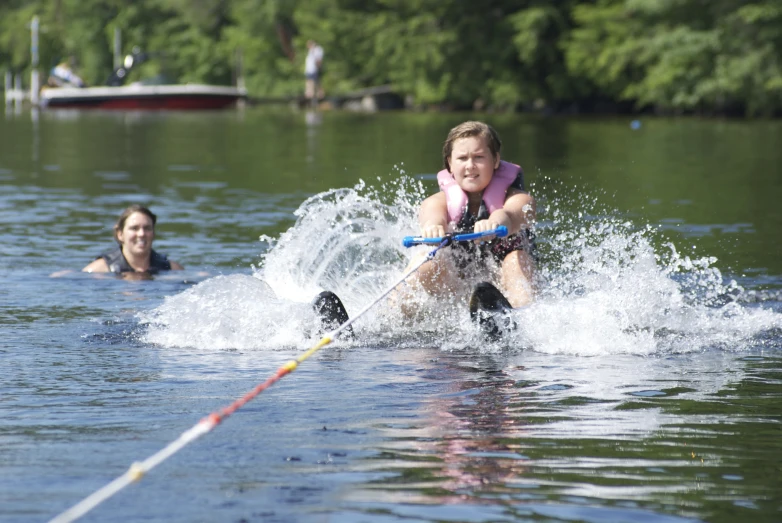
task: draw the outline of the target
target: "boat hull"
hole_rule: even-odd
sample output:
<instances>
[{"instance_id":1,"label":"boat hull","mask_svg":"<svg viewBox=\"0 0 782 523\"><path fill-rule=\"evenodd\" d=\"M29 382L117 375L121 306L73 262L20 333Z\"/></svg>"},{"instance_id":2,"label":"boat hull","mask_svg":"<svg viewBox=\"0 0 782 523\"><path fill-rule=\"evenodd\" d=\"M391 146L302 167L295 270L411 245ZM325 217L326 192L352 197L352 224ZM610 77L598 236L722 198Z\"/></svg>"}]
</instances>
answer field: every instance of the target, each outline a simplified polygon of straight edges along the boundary
<instances>
[{"instance_id":1,"label":"boat hull","mask_svg":"<svg viewBox=\"0 0 782 523\"><path fill-rule=\"evenodd\" d=\"M43 107L56 108L102 109L115 110L211 110L227 108L246 98L246 92L239 88L191 84L186 85L160 85L156 86L136 85L117 87L65 88L50 88L42 90L40 98Z\"/></svg>"}]
</instances>

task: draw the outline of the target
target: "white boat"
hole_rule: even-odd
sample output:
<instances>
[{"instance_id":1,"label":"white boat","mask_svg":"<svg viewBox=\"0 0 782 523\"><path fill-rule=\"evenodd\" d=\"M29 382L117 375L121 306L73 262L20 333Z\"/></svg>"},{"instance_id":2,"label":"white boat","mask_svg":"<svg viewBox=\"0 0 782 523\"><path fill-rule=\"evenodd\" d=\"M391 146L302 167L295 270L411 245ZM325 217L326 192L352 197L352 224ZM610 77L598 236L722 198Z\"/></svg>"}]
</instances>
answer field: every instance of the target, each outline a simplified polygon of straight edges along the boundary
<instances>
[{"instance_id":1,"label":"white boat","mask_svg":"<svg viewBox=\"0 0 782 523\"><path fill-rule=\"evenodd\" d=\"M133 84L126 86L109 86L80 88L76 87L58 87L41 89L40 102L42 106L53 108L111 109L126 110L193 110L220 109L233 106L240 100L246 99L247 95L246 90L235 87L198 84L154 85Z\"/></svg>"}]
</instances>

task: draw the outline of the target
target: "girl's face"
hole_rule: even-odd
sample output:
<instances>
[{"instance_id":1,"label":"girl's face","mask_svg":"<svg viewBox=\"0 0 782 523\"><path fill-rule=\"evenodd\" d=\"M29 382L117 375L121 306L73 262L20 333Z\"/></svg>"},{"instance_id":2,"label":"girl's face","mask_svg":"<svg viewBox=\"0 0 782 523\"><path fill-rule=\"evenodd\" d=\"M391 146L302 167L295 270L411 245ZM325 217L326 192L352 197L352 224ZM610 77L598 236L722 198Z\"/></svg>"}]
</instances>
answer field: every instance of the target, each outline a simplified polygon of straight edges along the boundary
<instances>
[{"instance_id":1,"label":"girl's face","mask_svg":"<svg viewBox=\"0 0 782 523\"><path fill-rule=\"evenodd\" d=\"M154 225L152 219L144 213L138 212L134 212L127 218L121 231L119 231L117 236L120 243L125 254L131 254L135 256L144 256L150 254L154 237Z\"/></svg>"},{"instance_id":2,"label":"girl's face","mask_svg":"<svg viewBox=\"0 0 782 523\"><path fill-rule=\"evenodd\" d=\"M495 169L499 166L500 158L494 157L482 138L478 137L467 137L455 139L449 159L450 170L459 186L467 193L481 192L489 185Z\"/></svg>"}]
</instances>

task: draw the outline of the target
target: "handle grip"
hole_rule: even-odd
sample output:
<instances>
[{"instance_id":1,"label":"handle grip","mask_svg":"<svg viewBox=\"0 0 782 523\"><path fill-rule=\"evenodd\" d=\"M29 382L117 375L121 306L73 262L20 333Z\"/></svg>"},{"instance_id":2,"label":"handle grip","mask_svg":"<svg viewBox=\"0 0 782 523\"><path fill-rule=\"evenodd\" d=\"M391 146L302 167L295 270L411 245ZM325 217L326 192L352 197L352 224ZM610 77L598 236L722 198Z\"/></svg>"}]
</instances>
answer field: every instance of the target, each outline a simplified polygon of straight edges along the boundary
<instances>
[{"instance_id":1,"label":"handle grip","mask_svg":"<svg viewBox=\"0 0 782 523\"><path fill-rule=\"evenodd\" d=\"M458 234L451 236L452 241L468 241L475 240L491 236L502 237L506 237L508 234L508 229L504 226L498 226L497 228L491 231L487 231L475 233L470 233ZM407 236L402 239L403 246L408 247L421 244L440 244L444 239L443 237L437 238L426 238L419 236Z\"/></svg>"}]
</instances>

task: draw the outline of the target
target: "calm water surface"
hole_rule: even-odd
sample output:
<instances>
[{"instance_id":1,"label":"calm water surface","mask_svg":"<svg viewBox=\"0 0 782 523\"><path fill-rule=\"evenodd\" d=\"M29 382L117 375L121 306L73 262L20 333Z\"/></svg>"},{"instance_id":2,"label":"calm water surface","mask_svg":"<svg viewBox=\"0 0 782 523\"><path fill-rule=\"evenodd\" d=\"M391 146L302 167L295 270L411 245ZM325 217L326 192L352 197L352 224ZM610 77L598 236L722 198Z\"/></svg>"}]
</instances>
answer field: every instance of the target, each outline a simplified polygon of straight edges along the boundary
<instances>
[{"instance_id":1,"label":"calm water surface","mask_svg":"<svg viewBox=\"0 0 782 523\"><path fill-rule=\"evenodd\" d=\"M356 338L328 346L235 415L85 516L82 521L209 522L216 521L451 522L552 521L618 522L782 521L782 155L782 123L649 119L634 131L627 120L478 115L496 126L504 139L504 157L522 164L539 205L540 298L516 315L521 328L498 344L486 344L471 327L463 301L427 304L427 313L406 321L383 305L356 322ZM401 237L415 232L415 205L434 188L441 144L450 126L477 115L308 113L255 109L242 112L145 114L141 113L5 112L0 127L0 521L47 521L165 446L205 416L241 396L316 342L308 302L321 288L336 290L355 314L398 278L411 253L401 247ZM147 203L159 216L156 247L188 268L147 282L80 274L79 269L111 245L111 227L121 209L133 202Z\"/></svg>"}]
</instances>

